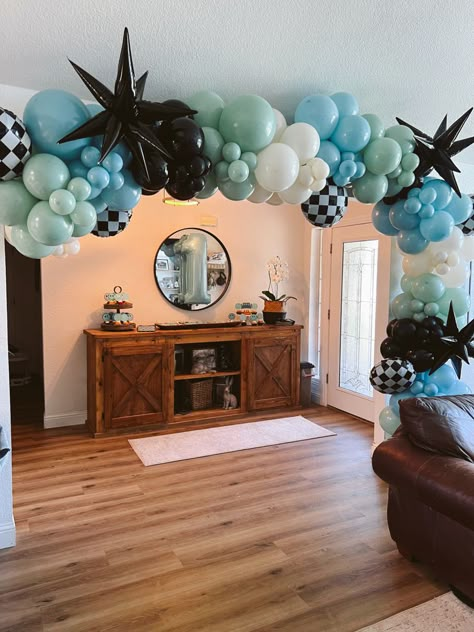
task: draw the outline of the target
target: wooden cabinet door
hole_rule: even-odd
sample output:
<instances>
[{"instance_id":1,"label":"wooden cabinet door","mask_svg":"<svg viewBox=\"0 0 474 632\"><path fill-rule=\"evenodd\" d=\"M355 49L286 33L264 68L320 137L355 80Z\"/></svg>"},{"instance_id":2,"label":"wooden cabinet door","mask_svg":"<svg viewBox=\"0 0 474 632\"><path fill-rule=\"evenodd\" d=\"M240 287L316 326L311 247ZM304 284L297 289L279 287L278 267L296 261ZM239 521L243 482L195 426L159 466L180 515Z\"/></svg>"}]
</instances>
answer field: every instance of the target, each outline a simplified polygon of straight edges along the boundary
<instances>
[{"instance_id":1,"label":"wooden cabinet door","mask_svg":"<svg viewBox=\"0 0 474 632\"><path fill-rule=\"evenodd\" d=\"M166 420L166 399L168 376L164 346L160 344L140 345L114 345L104 350L104 424L106 430L162 423Z\"/></svg>"},{"instance_id":2,"label":"wooden cabinet door","mask_svg":"<svg viewBox=\"0 0 474 632\"><path fill-rule=\"evenodd\" d=\"M296 339L291 337L283 338L263 338L249 341L248 370L248 410L268 409L294 405L298 402L297 391L299 370L296 343Z\"/></svg>"}]
</instances>

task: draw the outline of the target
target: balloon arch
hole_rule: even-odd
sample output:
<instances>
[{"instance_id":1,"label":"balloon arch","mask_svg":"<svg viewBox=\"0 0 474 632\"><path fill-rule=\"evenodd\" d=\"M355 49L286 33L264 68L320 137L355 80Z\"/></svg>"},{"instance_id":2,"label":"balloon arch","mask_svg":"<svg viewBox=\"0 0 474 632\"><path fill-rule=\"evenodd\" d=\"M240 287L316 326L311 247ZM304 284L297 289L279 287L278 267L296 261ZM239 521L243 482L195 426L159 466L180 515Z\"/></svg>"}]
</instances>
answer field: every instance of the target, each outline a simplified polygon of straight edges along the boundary
<instances>
[{"instance_id":1,"label":"balloon arch","mask_svg":"<svg viewBox=\"0 0 474 632\"><path fill-rule=\"evenodd\" d=\"M384 360L372 369L370 379L374 388L391 396L379 419L384 430L390 436L399 424L398 405L400 398L471 392L460 379L462 362L474 354L474 322L465 324L471 301L465 288L474 254L474 213L472 199L460 191L454 175L459 171L452 158L474 142L474 137L457 140L472 108L449 126L445 117L432 137L400 119L388 129L376 114L361 114L356 97L346 92L307 95L296 107L292 125L260 95L241 95L227 104L215 92L201 91L182 101L172 99L162 103L144 100L147 72L135 79L128 32L125 28L114 91L72 61L73 67L98 103L86 106L74 95L61 90L43 90L28 101L22 121L12 112L0 107L0 223L4 225L6 239L25 256L35 258L78 254L82 236L112 237L125 229L142 195L153 195L164 189L177 200L208 199L218 191L230 200L277 205L284 203L300 205L305 218L315 226L324 229L340 220L347 208L349 189L356 200L373 206L373 223L378 232L395 237L403 258L402 292L391 303L393 316L380 349Z\"/></svg>"}]
</instances>

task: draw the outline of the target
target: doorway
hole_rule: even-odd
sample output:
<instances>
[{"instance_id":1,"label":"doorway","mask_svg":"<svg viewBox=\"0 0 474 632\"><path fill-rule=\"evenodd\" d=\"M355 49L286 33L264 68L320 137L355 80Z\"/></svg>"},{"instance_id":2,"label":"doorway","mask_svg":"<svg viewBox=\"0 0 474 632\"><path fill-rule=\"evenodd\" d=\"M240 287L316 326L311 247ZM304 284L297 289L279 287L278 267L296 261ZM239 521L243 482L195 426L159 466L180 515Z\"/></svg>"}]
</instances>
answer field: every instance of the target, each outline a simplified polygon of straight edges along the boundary
<instances>
[{"instance_id":1,"label":"doorway","mask_svg":"<svg viewBox=\"0 0 474 632\"><path fill-rule=\"evenodd\" d=\"M41 277L40 261L23 256L7 242L5 242L8 332L8 347L10 383L11 418L12 424L34 424L43 425L44 411L43 343L42 330Z\"/></svg>"}]
</instances>

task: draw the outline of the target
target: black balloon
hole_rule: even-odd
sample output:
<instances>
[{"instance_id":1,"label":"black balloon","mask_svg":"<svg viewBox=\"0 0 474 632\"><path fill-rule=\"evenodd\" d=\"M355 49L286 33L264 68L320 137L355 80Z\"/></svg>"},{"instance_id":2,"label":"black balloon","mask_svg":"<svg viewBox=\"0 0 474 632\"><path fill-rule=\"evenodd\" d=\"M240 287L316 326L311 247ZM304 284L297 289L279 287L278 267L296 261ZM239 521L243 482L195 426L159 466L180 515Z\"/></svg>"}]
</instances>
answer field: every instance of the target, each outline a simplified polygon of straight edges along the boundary
<instances>
[{"instance_id":1,"label":"black balloon","mask_svg":"<svg viewBox=\"0 0 474 632\"><path fill-rule=\"evenodd\" d=\"M409 338L413 338L416 334L417 329L416 322L410 319L406 318L404 319L399 319L398 322L393 325L393 337L398 340L403 341Z\"/></svg>"},{"instance_id":2,"label":"black balloon","mask_svg":"<svg viewBox=\"0 0 474 632\"><path fill-rule=\"evenodd\" d=\"M139 163L133 163L132 173L136 181L142 188L143 192L148 191L152 191L155 193L162 189L167 183L169 179L168 164L158 151L145 152L145 154L148 167L148 175L144 172L142 165Z\"/></svg>"},{"instance_id":3,"label":"black balloon","mask_svg":"<svg viewBox=\"0 0 474 632\"><path fill-rule=\"evenodd\" d=\"M170 181L166 187L166 191L174 198L180 200L189 200L194 197L194 195L202 189L196 190L195 188L194 181L191 179L181 181Z\"/></svg>"},{"instance_id":4,"label":"black balloon","mask_svg":"<svg viewBox=\"0 0 474 632\"><path fill-rule=\"evenodd\" d=\"M386 331L388 337L394 336L393 335L393 328L394 324L399 320L397 319L393 319L387 324Z\"/></svg>"},{"instance_id":5,"label":"black balloon","mask_svg":"<svg viewBox=\"0 0 474 632\"><path fill-rule=\"evenodd\" d=\"M418 373L428 371L431 367L434 359L433 353L425 349L414 349L407 352L405 358L411 362Z\"/></svg>"},{"instance_id":6,"label":"black balloon","mask_svg":"<svg viewBox=\"0 0 474 632\"><path fill-rule=\"evenodd\" d=\"M191 118L181 117L162 124L158 131L158 137L171 155L178 161L189 160L202 152L204 144L204 135L202 130Z\"/></svg>"},{"instance_id":7,"label":"black balloon","mask_svg":"<svg viewBox=\"0 0 474 632\"><path fill-rule=\"evenodd\" d=\"M390 359L399 358L403 358L404 353L401 347L394 341L392 337L388 337L382 341L380 348L381 355L385 358L392 358Z\"/></svg>"}]
</instances>

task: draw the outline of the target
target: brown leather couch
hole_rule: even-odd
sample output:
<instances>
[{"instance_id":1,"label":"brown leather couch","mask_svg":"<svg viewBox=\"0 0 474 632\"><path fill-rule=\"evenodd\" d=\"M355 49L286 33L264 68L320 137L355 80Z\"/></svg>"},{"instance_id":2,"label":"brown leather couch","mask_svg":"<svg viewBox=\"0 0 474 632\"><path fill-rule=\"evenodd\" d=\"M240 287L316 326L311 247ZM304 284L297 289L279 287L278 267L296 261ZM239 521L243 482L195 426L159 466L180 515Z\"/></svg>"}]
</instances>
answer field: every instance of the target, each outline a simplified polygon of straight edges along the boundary
<instances>
[{"instance_id":1,"label":"brown leather couch","mask_svg":"<svg viewBox=\"0 0 474 632\"><path fill-rule=\"evenodd\" d=\"M400 402L401 425L393 437L379 445L373 454L373 469L389 486L387 518L390 533L401 554L411 560L417 560L430 564L439 578L452 586L454 591L471 603L474 599L474 395L405 399Z\"/></svg>"}]
</instances>

